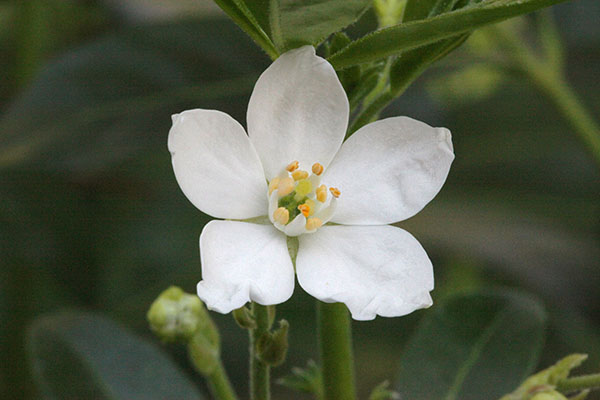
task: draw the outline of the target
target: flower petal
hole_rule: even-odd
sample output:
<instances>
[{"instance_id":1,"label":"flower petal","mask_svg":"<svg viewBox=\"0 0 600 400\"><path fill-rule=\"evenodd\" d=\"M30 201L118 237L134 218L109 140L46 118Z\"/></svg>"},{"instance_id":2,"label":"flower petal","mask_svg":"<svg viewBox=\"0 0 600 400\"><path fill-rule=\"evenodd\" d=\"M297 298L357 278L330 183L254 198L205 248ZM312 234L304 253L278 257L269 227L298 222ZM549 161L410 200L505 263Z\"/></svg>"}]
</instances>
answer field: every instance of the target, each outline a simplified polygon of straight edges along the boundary
<instances>
[{"instance_id":1,"label":"flower petal","mask_svg":"<svg viewBox=\"0 0 600 400\"><path fill-rule=\"evenodd\" d=\"M261 159L267 179L274 177L291 161L298 160L302 169L309 169L316 161L327 167L344 139L348 121L349 107L346 95L332 66L324 59L315 55L313 46L304 46L281 55L260 77L256 84L249 103L247 118L249 136Z\"/></svg>"},{"instance_id":2,"label":"flower petal","mask_svg":"<svg viewBox=\"0 0 600 400\"><path fill-rule=\"evenodd\" d=\"M299 236L299 249L296 261L296 270L299 283L307 293L325 302L345 302L355 320L371 320L377 315L389 317L406 315L420 308L429 307L432 303L429 291L433 290L433 272L432 265L425 251L416 239L409 233L399 228L390 226L323 226L316 233Z\"/></svg>"},{"instance_id":3,"label":"flower petal","mask_svg":"<svg viewBox=\"0 0 600 400\"><path fill-rule=\"evenodd\" d=\"M294 286L294 269L288 251L286 237L270 224L264 225L233 221L212 221L205 226L200 238L200 246L203 280L198 283L197 290L199 296L206 304L209 309L223 313L227 313L242 306L251 300L264 305L278 304L284 302L292 295Z\"/></svg>"},{"instance_id":4,"label":"flower petal","mask_svg":"<svg viewBox=\"0 0 600 400\"><path fill-rule=\"evenodd\" d=\"M352 225L375 225L392 223L406 219L417 213L438 193L446 179L454 157L450 132L444 128L433 128L426 124L407 117L393 117L372 123L360 129L345 142L328 169L324 172L323 181L340 189L341 195L338 200L337 210L332 219L333 222Z\"/></svg>"},{"instance_id":5,"label":"flower petal","mask_svg":"<svg viewBox=\"0 0 600 400\"><path fill-rule=\"evenodd\" d=\"M200 210L214 217L220 218L243 219L266 215L267 211L267 186L260 161L242 126L227 114L218 111L197 109L185 111L173 116L173 125L169 133L168 148L172 155L172 163L177 181L187 198Z\"/></svg>"}]
</instances>

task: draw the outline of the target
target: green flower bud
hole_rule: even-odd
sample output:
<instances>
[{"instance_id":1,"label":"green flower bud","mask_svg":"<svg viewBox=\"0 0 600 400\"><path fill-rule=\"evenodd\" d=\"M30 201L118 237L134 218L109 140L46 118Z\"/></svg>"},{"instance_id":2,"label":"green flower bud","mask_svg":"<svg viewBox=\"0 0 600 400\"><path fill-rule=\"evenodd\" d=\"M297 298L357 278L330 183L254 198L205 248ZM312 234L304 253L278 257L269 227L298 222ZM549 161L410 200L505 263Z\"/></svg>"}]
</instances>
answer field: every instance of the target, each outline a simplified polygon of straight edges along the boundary
<instances>
[{"instance_id":1,"label":"green flower bud","mask_svg":"<svg viewBox=\"0 0 600 400\"><path fill-rule=\"evenodd\" d=\"M535 395L530 399L532 400L568 400L565 396L560 393L553 390L549 392L539 393Z\"/></svg>"},{"instance_id":2,"label":"green flower bud","mask_svg":"<svg viewBox=\"0 0 600 400\"><path fill-rule=\"evenodd\" d=\"M243 307L233 310L232 315L237 324L243 329L256 329L256 322L252 313L245 305Z\"/></svg>"},{"instance_id":3,"label":"green flower bud","mask_svg":"<svg viewBox=\"0 0 600 400\"><path fill-rule=\"evenodd\" d=\"M526 379L520 387L512 393L504 396L499 400L562 400L567 398L555 391L557 384L568 377L572 369L580 365L588 356L584 354L572 354L562 359L552 366ZM548 395L553 396L555 397L548 397Z\"/></svg>"},{"instance_id":4,"label":"green flower bud","mask_svg":"<svg viewBox=\"0 0 600 400\"><path fill-rule=\"evenodd\" d=\"M197 296L188 294L178 287L172 286L159 295L159 297L153 302L147 314L147 319L153 332L155 332L162 340L171 342L178 341L187 342L198 330L202 328L206 329L207 324L214 327L202 302Z\"/></svg>"},{"instance_id":5,"label":"green flower bud","mask_svg":"<svg viewBox=\"0 0 600 400\"><path fill-rule=\"evenodd\" d=\"M375 12L376 12L380 27L383 28L391 26L398 24L402 20L406 4L406 0L374 0L373 4Z\"/></svg>"},{"instance_id":6,"label":"green flower bud","mask_svg":"<svg viewBox=\"0 0 600 400\"><path fill-rule=\"evenodd\" d=\"M289 323L285 320L281 320L279 323L279 328L273 332L265 332L258 340L256 344L256 354L259 359L266 364L273 366L281 365L285 360L288 348L288 337Z\"/></svg>"}]
</instances>

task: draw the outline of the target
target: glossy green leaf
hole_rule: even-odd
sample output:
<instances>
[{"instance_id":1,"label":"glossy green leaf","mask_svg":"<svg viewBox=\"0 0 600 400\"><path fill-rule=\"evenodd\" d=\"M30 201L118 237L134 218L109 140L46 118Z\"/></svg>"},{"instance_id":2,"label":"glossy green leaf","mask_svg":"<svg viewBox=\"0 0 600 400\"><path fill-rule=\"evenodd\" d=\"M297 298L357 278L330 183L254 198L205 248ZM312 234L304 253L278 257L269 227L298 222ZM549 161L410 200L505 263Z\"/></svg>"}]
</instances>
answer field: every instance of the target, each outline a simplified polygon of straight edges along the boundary
<instances>
[{"instance_id":1,"label":"glossy green leaf","mask_svg":"<svg viewBox=\"0 0 600 400\"><path fill-rule=\"evenodd\" d=\"M183 374L159 348L134 336L108 319L90 314L78 313L65 313L38 319L30 329L28 340L29 353L35 379L43 398L54 399L109 399L113 400L158 399L199 399L203 398L192 382Z\"/></svg>"},{"instance_id":2,"label":"glossy green leaf","mask_svg":"<svg viewBox=\"0 0 600 400\"><path fill-rule=\"evenodd\" d=\"M243 121L246 100L256 78L268 63L268 59L235 26L221 19L207 19L138 27L105 37L73 51L47 66L29 88L17 98L0 120L0 168L30 162L61 170L95 172L153 146L166 145L167 133L171 123L171 115L185 109L199 107L220 109Z\"/></svg>"},{"instance_id":3,"label":"glossy green leaf","mask_svg":"<svg viewBox=\"0 0 600 400\"><path fill-rule=\"evenodd\" d=\"M486 399L497 398L516 387L531 373L537 364L543 341L546 322L545 310L536 299L521 293L509 291L490 292L457 296L433 307L425 317L406 348L402 357L396 388L403 398L414 400L429 399L460 400L481 399L483 394Z\"/></svg>"},{"instance_id":4,"label":"glossy green leaf","mask_svg":"<svg viewBox=\"0 0 600 400\"><path fill-rule=\"evenodd\" d=\"M353 65L376 60L468 32L480 27L534 11L538 9L562 2L567 0L489 0L431 18L401 24L374 32L356 41L341 51L328 58L337 70Z\"/></svg>"}]
</instances>

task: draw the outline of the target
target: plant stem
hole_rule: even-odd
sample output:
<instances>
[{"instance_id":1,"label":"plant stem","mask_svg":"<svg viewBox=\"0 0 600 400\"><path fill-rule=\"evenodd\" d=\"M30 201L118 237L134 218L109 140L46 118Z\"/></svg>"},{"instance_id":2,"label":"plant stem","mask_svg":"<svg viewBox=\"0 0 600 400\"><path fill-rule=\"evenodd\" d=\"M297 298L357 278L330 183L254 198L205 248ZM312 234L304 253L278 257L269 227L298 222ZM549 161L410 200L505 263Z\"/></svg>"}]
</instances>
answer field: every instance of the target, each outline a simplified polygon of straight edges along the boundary
<instances>
[{"instance_id":1,"label":"plant stem","mask_svg":"<svg viewBox=\"0 0 600 400\"><path fill-rule=\"evenodd\" d=\"M351 400L356 399L356 393L354 375L354 367L351 334L351 322L345 305L341 303L324 303L317 301L318 311L319 340L323 373L324 395L324 400Z\"/></svg>"},{"instance_id":2,"label":"plant stem","mask_svg":"<svg viewBox=\"0 0 600 400\"><path fill-rule=\"evenodd\" d=\"M554 104L564 117L575 128L575 132L586 146L597 163L600 165L600 128L581 102L564 78L562 71L544 60L539 60L515 33L501 28L494 28L495 37L501 38L501 45L505 46L515 66L539 88Z\"/></svg>"},{"instance_id":3,"label":"plant stem","mask_svg":"<svg viewBox=\"0 0 600 400\"><path fill-rule=\"evenodd\" d=\"M256 328L249 330L250 338L250 396L251 400L270 400L270 367L258 359L256 352L256 344L258 340L269 328L269 315L268 308L252 301L251 308L256 324Z\"/></svg>"},{"instance_id":4,"label":"plant stem","mask_svg":"<svg viewBox=\"0 0 600 400\"><path fill-rule=\"evenodd\" d=\"M237 400L237 397L221 362L219 361L218 365L214 372L206 377L209 388L214 397L219 400Z\"/></svg>"},{"instance_id":5,"label":"plant stem","mask_svg":"<svg viewBox=\"0 0 600 400\"><path fill-rule=\"evenodd\" d=\"M557 388L560 392L566 393L588 389L600 389L600 373L596 373L598 374L593 374L580 376L566 379L558 383Z\"/></svg>"}]
</instances>

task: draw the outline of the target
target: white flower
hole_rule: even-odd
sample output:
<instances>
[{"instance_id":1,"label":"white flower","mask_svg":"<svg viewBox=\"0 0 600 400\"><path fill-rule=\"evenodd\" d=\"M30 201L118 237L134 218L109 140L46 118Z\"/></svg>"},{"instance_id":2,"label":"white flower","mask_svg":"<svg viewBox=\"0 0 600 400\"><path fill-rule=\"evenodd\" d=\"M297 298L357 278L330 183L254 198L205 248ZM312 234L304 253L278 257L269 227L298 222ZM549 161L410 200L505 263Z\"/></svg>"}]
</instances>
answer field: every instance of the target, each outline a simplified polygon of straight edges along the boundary
<instances>
[{"instance_id":1,"label":"white flower","mask_svg":"<svg viewBox=\"0 0 600 400\"><path fill-rule=\"evenodd\" d=\"M283 54L259 77L250 100L247 115L248 135L241 125L225 113L212 110L190 110L174 115L168 143L176 179L188 199L200 210L214 217L228 219L211 221L199 236L203 279L197 286L198 294L210 309L226 314L251 300L264 305L283 303L293 294L295 273L304 291L325 302L344 302L356 320L370 320L377 316L400 316L433 304L429 293L433 288L433 269L427 254L415 238L405 230L388 225L411 217L423 208L438 192L446 179L454 155L449 130L433 127L406 117L387 118L364 126L342 144L348 124L349 108L347 97L331 65L315 54L314 48L306 46ZM288 251L286 236L297 236L299 243L295 269Z\"/></svg>"}]
</instances>

